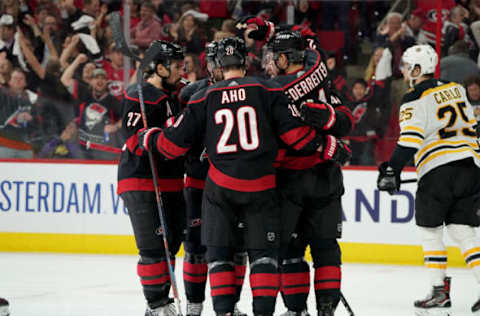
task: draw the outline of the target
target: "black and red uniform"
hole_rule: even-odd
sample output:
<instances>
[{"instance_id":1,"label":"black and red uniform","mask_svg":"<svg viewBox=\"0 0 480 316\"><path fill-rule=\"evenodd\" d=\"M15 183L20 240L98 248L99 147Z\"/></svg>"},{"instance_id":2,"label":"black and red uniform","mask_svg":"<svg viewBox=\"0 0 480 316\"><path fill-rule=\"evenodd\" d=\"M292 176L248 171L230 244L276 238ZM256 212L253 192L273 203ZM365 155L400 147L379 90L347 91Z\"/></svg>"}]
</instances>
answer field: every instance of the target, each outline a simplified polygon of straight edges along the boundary
<instances>
[{"instance_id":1,"label":"black and red uniform","mask_svg":"<svg viewBox=\"0 0 480 316\"><path fill-rule=\"evenodd\" d=\"M74 90L72 94L78 103L78 109L75 110L76 119L78 127L78 139L82 149L85 151L85 155L90 159L109 160L118 159L122 140L118 133L108 134L104 132L105 125L117 122L121 114L121 104L116 98L107 91L100 95L96 95L90 87L75 81Z\"/></svg>"},{"instance_id":2,"label":"black and red uniform","mask_svg":"<svg viewBox=\"0 0 480 316\"><path fill-rule=\"evenodd\" d=\"M274 161L278 154L278 139L297 150L304 150L309 153L314 153L319 146L321 139L313 129L305 125L298 119L293 117L288 107L288 100L279 86L272 82L250 77L243 77L226 80L216 83L192 96L184 113L178 118L173 126L151 137L147 142L154 145L156 150L171 159L186 153L195 142L204 141L210 165L205 187L202 210L202 240L207 247L207 256L214 309L217 314L231 313L236 302L235 277L233 259L235 248L239 243L244 243L250 260L250 282L253 294L253 309L255 315L273 315L280 281L277 272L277 258L280 239L280 213L276 189L276 176ZM239 235L238 224L245 225Z\"/></svg>"},{"instance_id":3,"label":"black and red uniform","mask_svg":"<svg viewBox=\"0 0 480 316\"><path fill-rule=\"evenodd\" d=\"M160 220L156 202L155 191L147 152L139 148L137 134L138 130L144 127L141 114L137 89L131 85L124 94L123 108L122 131L127 139L122 152L118 168L118 183L117 192L122 198L128 210L140 256L137 270L147 302L152 309L167 304L170 287L170 282L160 226ZM154 154L154 160L157 168L158 184L164 206L168 235L168 242L173 262L183 239L185 224L185 204L183 196L183 183L184 165L183 158L167 161L160 154ZM158 89L148 82L144 82L142 86L147 120L149 126L163 126L169 117L179 113L179 107L168 91Z\"/></svg>"},{"instance_id":4,"label":"black and red uniform","mask_svg":"<svg viewBox=\"0 0 480 316\"><path fill-rule=\"evenodd\" d=\"M201 238L200 234L201 224L201 210L203 191L208 170L208 160L204 151L204 145L201 143L196 143L187 153L185 157L185 178L184 195L186 207L186 232L184 244L185 255L183 266L183 278L186 297L189 303L202 303L205 299L205 290L207 278L208 267L205 258L206 247L201 244ZM191 83L181 90L178 98L181 103L182 107L186 107L187 102L193 94L209 86L211 82L207 79L204 79Z\"/></svg>"},{"instance_id":5,"label":"black and red uniform","mask_svg":"<svg viewBox=\"0 0 480 316\"><path fill-rule=\"evenodd\" d=\"M309 267L304 258L305 246L310 245L315 271L314 286L318 308L327 296L334 298L334 303L338 304L341 279L341 254L337 239L341 237L342 214L341 197L344 193L343 180L340 166L331 161L325 161L318 155L309 155L287 149L279 158L277 169L277 181L281 198L284 224L282 232L285 244L282 248L281 280L282 284L282 296L289 311L300 312L307 308L306 303L310 287ZM316 129L321 134L343 137L354 127L350 111L331 90L325 56L322 51L315 49L305 49L304 68L296 72L278 76L273 79L281 85L284 92L289 98L297 114L301 103L308 100L315 102L331 104L336 121L327 129Z\"/></svg>"},{"instance_id":6,"label":"black and red uniform","mask_svg":"<svg viewBox=\"0 0 480 316\"><path fill-rule=\"evenodd\" d=\"M347 137L350 142L350 146L352 150L352 154L351 165L375 165L374 153L375 145L378 135L382 136L381 129L384 121L381 119L383 115L381 109L378 105L378 98L375 97L373 87L369 86L364 97L359 100L355 100L353 96L349 96L347 104L351 110L355 124L355 128L349 136Z\"/></svg>"},{"instance_id":7,"label":"black and red uniform","mask_svg":"<svg viewBox=\"0 0 480 316\"><path fill-rule=\"evenodd\" d=\"M205 151L205 145L202 143L195 143L185 156L185 182L184 193L186 208L187 227L184 244L185 254L183 272L185 291L188 302L197 303L202 303L205 299L205 291L208 269L205 257L206 248L201 242L201 215L202 197L209 166L208 157ZM239 300L246 270L246 261L247 259L245 251L239 251L234 255L235 271L236 275L237 301ZM212 82L206 78L192 83L180 90L179 99L183 107L186 107L188 101L193 94L209 86Z\"/></svg>"}]
</instances>

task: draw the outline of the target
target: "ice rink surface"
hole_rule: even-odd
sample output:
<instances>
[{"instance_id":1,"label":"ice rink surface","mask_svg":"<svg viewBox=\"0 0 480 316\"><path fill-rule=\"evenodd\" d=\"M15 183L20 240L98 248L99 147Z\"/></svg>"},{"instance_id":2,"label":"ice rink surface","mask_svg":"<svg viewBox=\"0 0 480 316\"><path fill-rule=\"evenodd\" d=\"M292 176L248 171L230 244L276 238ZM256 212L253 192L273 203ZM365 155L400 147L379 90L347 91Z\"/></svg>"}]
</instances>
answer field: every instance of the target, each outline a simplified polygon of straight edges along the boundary
<instances>
[{"instance_id":1,"label":"ice rink surface","mask_svg":"<svg viewBox=\"0 0 480 316\"><path fill-rule=\"evenodd\" d=\"M140 285L136 272L137 256L85 255L7 253L0 253L0 297L6 297L10 302L12 316L143 316L145 307ZM376 265L344 264L342 289L356 316L399 316L414 315L412 306L414 300L425 297L429 290L428 277L423 267ZM470 307L476 299L478 293L473 276L468 269L449 269L448 273L452 278L452 316L462 316L471 315ZM246 277L240 309L251 315L251 293ZM183 304L185 303L181 273L181 259L177 259L177 276ZM213 315L211 300L207 297L203 315ZM313 291L309 297L309 311L316 316ZM280 297L277 301L276 316L285 311ZM335 315L348 315L341 303Z\"/></svg>"}]
</instances>

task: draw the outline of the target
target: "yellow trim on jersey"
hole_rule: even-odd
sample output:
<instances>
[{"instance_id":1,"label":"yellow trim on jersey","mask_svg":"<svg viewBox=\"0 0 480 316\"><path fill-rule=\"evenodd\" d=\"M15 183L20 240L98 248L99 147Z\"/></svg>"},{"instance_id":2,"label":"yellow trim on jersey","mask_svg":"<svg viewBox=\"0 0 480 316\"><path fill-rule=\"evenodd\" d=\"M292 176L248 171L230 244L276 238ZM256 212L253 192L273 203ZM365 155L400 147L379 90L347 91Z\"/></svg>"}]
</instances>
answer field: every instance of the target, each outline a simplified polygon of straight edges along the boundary
<instances>
[{"instance_id":1,"label":"yellow trim on jersey","mask_svg":"<svg viewBox=\"0 0 480 316\"><path fill-rule=\"evenodd\" d=\"M475 125L477 122L475 118L469 121L468 120L468 124Z\"/></svg>"},{"instance_id":2,"label":"yellow trim on jersey","mask_svg":"<svg viewBox=\"0 0 480 316\"><path fill-rule=\"evenodd\" d=\"M399 138L399 142L416 143L421 145L423 141L424 140L410 137L411 136L414 136L409 134L409 137L404 136L402 136Z\"/></svg>"},{"instance_id":3,"label":"yellow trim on jersey","mask_svg":"<svg viewBox=\"0 0 480 316\"><path fill-rule=\"evenodd\" d=\"M463 143L468 145L472 147L473 149L477 149L479 148L477 143L465 141L465 140L452 141L446 140L438 140L428 145L423 148L416 154L419 159L425 152L438 145L446 145L444 144L453 145L458 145ZM417 159L416 158L415 162L419 160Z\"/></svg>"},{"instance_id":4,"label":"yellow trim on jersey","mask_svg":"<svg viewBox=\"0 0 480 316\"><path fill-rule=\"evenodd\" d=\"M476 261L469 263L469 267L472 268L476 266L479 266L480 265L480 261Z\"/></svg>"},{"instance_id":5,"label":"yellow trim on jersey","mask_svg":"<svg viewBox=\"0 0 480 316\"><path fill-rule=\"evenodd\" d=\"M403 126L405 127L401 128L401 132L410 131L408 130L412 131L415 131L421 133L422 135L424 134L424 130L421 128L416 126L412 126L411 125L407 126Z\"/></svg>"},{"instance_id":6,"label":"yellow trim on jersey","mask_svg":"<svg viewBox=\"0 0 480 316\"><path fill-rule=\"evenodd\" d=\"M477 248L473 248L466 251L463 255L466 259L469 255L470 255L477 252L480 252L480 247L475 247Z\"/></svg>"},{"instance_id":7,"label":"yellow trim on jersey","mask_svg":"<svg viewBox=\"0 0 480 316\"><path fill-rule=\"evenodd\" d=\"M420 163L417 167L416 165L417 170L419 169L428 162L440 156L448 154L464 152L465 151L469 151L469 150L479 159L480 159L480 155L475 152L471 147L465 147L463 148L442 150L437 153L433 154Z\"/></svg>"},{"instance_id":8,"label":"yellow trim on jersey","mask_svg":"<svg viewBox=\"0 0 480 316\"><path fill-rule=\"evenodd\" d=\"M447 251L425 251L424 254L424 256L447 256Z\"/></svg>"},{"instance_id":9,"label":"yellow trim on jersey","mask_svg":"<svg viewBox=\"0 0 480 316\"><path fill-rule=\"evenodd\" d=\"M421 98L429 94L442 90L455 86L459 85L458 84L454 82L453 82L446 84L433 88L425 90L420 97Z\"/></svg>"},{"instance_id":10,"label":"yellow trim on jersey","mask_svg":"<svg viewBox=\"0 0 480 316\"><path fill-rule=\"evenodd\" d=\"M430 263L425 265L427 268L442 269L446 269L447 267L447 263L443 264L438 263L432 264Z\"/></svg>"}]
</instances>

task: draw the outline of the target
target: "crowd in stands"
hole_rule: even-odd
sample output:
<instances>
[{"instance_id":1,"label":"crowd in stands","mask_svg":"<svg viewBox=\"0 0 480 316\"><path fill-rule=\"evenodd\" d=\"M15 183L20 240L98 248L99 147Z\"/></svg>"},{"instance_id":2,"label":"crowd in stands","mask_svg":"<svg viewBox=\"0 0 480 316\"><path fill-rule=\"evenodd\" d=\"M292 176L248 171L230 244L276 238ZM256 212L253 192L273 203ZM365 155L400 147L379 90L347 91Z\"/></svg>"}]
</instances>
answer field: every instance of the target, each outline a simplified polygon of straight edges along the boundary
<instances>
[{"instance_id":1,"label":"crowd in stands","mask_svg":"<svg viewBox=\"0 0 480 316\"><path fill-rule=\"evenodd\" d=\"M435 46L436 36L437 0L405 0L410 4L405 12L390 11L393 1L260 0L2 0L0 6L0 96L8 102L18 102L18 109L0 124L0 158L56 158L116 160L124 141L119 134L122 98L125 86L135 81L135 63L124 68L125 59L113 40L112 33L108 23L112 12L118 11L130 26L130 45L140 53L154 40L168 40L181 44L185 49L185 77L190 81L195 81L205 76L205 45L210 41L229 36L239 35L236 25L237 19L249 15L258 16L278 24L286 23L289 12L288 8L293 8L294 22L319 34L320 43L324 43L332 84L353 112L356 123L355 129L348 138L353 151L352 165L374 165L390 155L398 135L397 113L403 94L410 88L402 79L400 68L402 53L411 45L425 43ZM480 0L443 0L440 78L464 83L476 115L480 121ZM245 36L248 49L248 74L262 76L276 75L276 70L262 46ZM360 51L365 44L372 48L369 63L361 61ZM352 75L348 70L351 65L359 65L365 75ZM340 46L331 47L340 38Z\"/></svg>"}]
</instances>

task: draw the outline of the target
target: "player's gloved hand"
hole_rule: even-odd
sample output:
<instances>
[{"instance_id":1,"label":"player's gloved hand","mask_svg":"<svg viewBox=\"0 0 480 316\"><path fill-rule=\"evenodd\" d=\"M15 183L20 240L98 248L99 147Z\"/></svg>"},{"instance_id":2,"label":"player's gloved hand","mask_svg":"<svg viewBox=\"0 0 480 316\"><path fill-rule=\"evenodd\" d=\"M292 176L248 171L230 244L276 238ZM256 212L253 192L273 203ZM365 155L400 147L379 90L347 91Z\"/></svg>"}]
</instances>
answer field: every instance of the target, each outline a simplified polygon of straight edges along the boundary
<instances>
[{"instance_id":1,"label":"player's gloved hand","mask_svg":"<svg viewBox=\"0 0 480 316\"><path fill-rule=\"evenodd\" d=\"M291 30L294 31L300 32L301 36L304 37L315 37L316 35L308 26L302 25L295 25L293 26L292 26Z\"/></svg>"},{"instance_id":2,"label":"player's gloved hand","mask_svg":"<svg viewBox=\"0 0 480 316\"><path fill-rule=\"evenodd\" d=\"M351 159L352 153L349 147L341 140L331 135L326 135L324 139L323 148L321 155L324 160L330 160L335 162L341 165L345 164Z\"/></svg>"},{"instance_id":3,"label":"player's gloved hand","mask_svg":"<svg viewBox=\"0 0 480 316\"><path fill-rule=\"evenodd\" d=\"M139 147L144 150L149 151L154 147L153 140L153 136L162 131L162 129L157 127L146 129L144 128L140 129L137 133Z\"/></svg>"},{"instance_id":4,"label":"player's gloved hand","mask_svg":"<svg viewBox=\"0 0 480 316\"><path fill-rule=\"evenodd\" d=\"M248 36L250 38L261 41L267 41L274 35L275 29L275 25L271 22L263 19L259 17L251 16L248 16L241 18L237 21L236 25L237 29L244 30L250 28L255 29L249 33Z\"/></svg>"},{"instance_id":5,"label":"player's gloved hand","mask_svg":"<svg viewBox=\"0 0 480 316\"><path fill-rule=\"evenodd\" d=\"M379 171L379 175L377 179L377 186L380 191L387 191L391 195L399 191L400 189L400 174L393 169L389 164L389 162L385 162L381 163L378 169Z\"/></svg>"},{"instance_id":6,"label":"player's gloved hand","mask_svg":"<svg viewBox=\"0 0 480 316\"><path fill-rule=\"evenodd\" d=\"M300 115L303 121L312 126L319 129L326 130L330 129L334 124L336 120L336 116L334 108L330 105L326 103L315 103L311 100L303 101L300 107Z\"/></svg>"}]
</instances>

